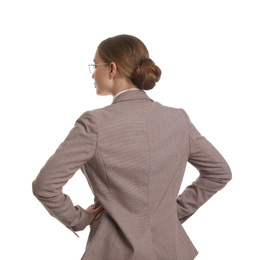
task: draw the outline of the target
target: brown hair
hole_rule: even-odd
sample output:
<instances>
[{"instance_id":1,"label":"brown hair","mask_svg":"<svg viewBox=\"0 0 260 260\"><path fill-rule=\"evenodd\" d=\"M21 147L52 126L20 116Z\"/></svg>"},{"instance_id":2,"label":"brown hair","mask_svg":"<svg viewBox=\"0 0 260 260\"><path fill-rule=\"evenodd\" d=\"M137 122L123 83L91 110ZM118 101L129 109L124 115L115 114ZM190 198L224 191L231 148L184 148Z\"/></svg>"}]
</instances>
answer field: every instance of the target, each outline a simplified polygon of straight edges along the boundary
<instances>
[{"instance_id":1,"label":"brown hair","mask_svg":"<svg viewBox=\"0 0 260 260\"><path fill-rule=\"evenodd\" d=\"M106 39L99 44L98 49L100 57L106 62L115 62L117 66L118 71L124 76L133 82L134 85L141 89L146 90L152 89L159 80L161 76L161 71L159 67L149 58L149 53L146 47L142 41L136 37L129 35L124 34L112 37Z\"/></svg>"}]
</instances>

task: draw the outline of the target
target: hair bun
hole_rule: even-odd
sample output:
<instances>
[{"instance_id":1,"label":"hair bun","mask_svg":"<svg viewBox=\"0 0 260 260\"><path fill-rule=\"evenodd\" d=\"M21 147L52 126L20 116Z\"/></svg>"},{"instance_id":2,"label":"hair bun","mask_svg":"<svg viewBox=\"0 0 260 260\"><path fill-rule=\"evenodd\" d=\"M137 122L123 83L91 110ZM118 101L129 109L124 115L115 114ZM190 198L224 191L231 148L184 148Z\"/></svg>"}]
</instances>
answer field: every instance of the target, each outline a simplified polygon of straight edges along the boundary
<instances>
[{"instance_id":1,"label":"hair bun","mask_svg":"<svg viewBox=\"0 0 260 260\"><path fill-rule=\"evenodd\" d=\"M152 89L159 80L161 76L161 71L159 67L149 58L148 59L144 59L134 72L132 73L131 78L134 84L141 89L145 90L149 90Z\"/></svg>"}]
</instances>

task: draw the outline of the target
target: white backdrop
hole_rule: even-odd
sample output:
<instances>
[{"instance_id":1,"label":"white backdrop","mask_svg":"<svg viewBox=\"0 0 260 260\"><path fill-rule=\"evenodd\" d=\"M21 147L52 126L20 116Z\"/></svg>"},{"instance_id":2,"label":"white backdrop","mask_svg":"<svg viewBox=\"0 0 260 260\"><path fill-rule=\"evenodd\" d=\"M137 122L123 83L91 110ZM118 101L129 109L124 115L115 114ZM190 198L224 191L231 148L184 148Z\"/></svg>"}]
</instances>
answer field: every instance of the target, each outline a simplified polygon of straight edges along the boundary
<instances>
[{"instance_id":1,"label":"white backdrop","mask_svg":"<svg viewBox=\"0 0 260 260\"><path fill-rule=\"evenodd\" d=\"M127 2L113 0L107 1L48 1L16 1L8 0L0 2L0 32L1 140L1 233L0 259L75 260L80 259L84 252L89 230L89 226L83 231L78 232L80 239L49 214L32 193L32 183L41 168L67 135L78 117L85 111L103 107L111 104L113 96L97 96L87 64L92 63L97 45L108 37L124 33L138 36L146 45L152 58L162 71L162 76L155 89L145 92L154 100L164 105L185 109L196 127L220 152L230 165L234 177L224 189L215 195L188 220L183 225L199 253L195 260L260 259L259 244L259 204L259 128L260 47L260 12L259 1L222 1L138 1L134 0ZM93 203L93 195L83 174L79 170L64 187L63 191L70 196L74 204L86 208ZM198 177L198 171L188 163L180 192Z\"/></svg>"}]
</instances>

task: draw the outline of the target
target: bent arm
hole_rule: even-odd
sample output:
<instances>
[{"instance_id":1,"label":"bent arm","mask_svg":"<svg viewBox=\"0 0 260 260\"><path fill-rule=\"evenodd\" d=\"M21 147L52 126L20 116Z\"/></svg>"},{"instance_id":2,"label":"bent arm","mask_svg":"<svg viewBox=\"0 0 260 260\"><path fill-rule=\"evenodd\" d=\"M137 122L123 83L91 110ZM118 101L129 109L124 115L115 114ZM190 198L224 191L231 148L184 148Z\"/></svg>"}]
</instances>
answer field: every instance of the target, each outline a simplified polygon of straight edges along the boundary
<instances>
[{"instance_id":1,"label":"bent arm","mask_svg":"<svg viewBox=\"0 0 260 260\"><path fill-rule=\"evenodd\" d=\"M79 237L74 231L79 231L84 229L88 224L90 220L90 214L79 205L74 206L69 196L62 192L62 188L81 166L93 157L96 148L97 132L96 125L90 112L87 111L80 116L76 121L74 126L70 131L68 135L55 152L41 169L35 180L32 183L33 195L39 200L49 213L49 214L57 219L73 232L75 235Z\"/></svg>"},{"instance_id":2,"label":"bent arm","mask_svg":"<svg viewBox=\"0 0 260 260\"><path fill-rule=\"evenodd\" d=\"M183 193L178 196L177 201L177 210L178 218L182 224L191 216L195 213L198 208L200 207L216 193L223 188L232 179L232 175L231 170L227 162L215 147L203 136L199 132L191 122L186 112L182 109L186 116L188 120L189 128L189 153L188 162L194 166L198 170L200 175L191 185L187 186Z\"/></svg>"}]
</instances>

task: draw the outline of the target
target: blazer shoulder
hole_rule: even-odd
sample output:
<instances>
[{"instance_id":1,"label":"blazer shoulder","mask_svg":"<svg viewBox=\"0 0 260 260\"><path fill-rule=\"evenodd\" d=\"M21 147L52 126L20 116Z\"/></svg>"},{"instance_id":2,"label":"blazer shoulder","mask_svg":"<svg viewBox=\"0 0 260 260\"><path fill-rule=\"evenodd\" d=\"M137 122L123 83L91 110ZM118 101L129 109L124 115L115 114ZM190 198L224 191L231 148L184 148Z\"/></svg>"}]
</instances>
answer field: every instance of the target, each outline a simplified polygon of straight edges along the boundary
<instances>
[{"instance_id":1,"label":"blazer shoulder","mask_svg":"<svg viewBox=\"0 0 260 260\"><path fill-rule=\"evenodd\" d=\"M96 120L95 115L92 110L88 110L84 112L76 119L74 127L75 126L79 125L78 126L85 129L87 133L88 132L91 132L97 134L97 124Z\"/></svg>"},{"instance_id":2,"label":"blazer shoulder","mask_svg":"<svg viewBox=\"0 0 260 260\"><path fill-rule=\"evenodd\" d=\"M190 123L190 119L187 113L184 109L179 107L175 107L167 106L163 105L163 107L167 109L171 112L175 114L176 116L185 120L185 122L186 120L188 124Z\"/></svg>"},{"instance_id":3,"label":"blazer shoulder","mask_svg":"<svg viewBox=\"0 0 260 260\"><path fill-rule=\"evenodd\" d=\"M189 116L187 112L182 108L178 108L178 109L184 116L187 121L187 122L190 126L191 121Z\"/></svg>"},{"instance_id":4,"label":"blazer shoulder","mask_svg":"<svg viewBox=\"0 0 260 260\"><path fill-rule=\"evenodd\" d=\"M94 121L94 113L93 115L92 110L89 110L82 112L78 118L77 118L76 122L81 121Z\"/></svg>"}]
</instances>

